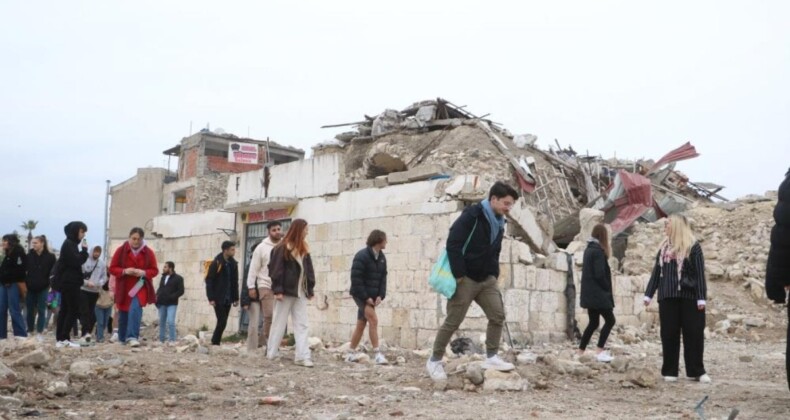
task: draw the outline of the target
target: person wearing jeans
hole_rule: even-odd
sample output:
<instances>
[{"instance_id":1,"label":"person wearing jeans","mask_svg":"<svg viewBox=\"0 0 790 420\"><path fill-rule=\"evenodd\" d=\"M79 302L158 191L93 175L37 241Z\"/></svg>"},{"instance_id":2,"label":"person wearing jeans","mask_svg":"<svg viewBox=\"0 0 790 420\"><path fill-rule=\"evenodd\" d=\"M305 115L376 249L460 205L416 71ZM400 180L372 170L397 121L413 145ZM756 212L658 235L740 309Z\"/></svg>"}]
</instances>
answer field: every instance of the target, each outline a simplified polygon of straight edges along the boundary
<instances>
[{"instance_id":1,"label":"person wearing jeans","mask_svg":"<svg viewBox=\"0 0 790 420\"><path fill-rule=\"evenodd\" d=\"M116 282L114 295L118 311L118 334L120 342L135 347L140 347L140 327L142 319L142 308L156 302L156 294L154 290L152 279L159 274L155 253L145 244L143 228L135 227L130 232L129 239L115 251L110 266L110 274L116 277Z\"/></svg>"},{"instance_id":2,"label":"person wearing jeans","mask_svg":"<svg viewBox=\"0 0 790 420\"><path fill-rule=\"evenodd\" d=\"M611 273L608 259L611 254L607 227L602 224L596 224L592 231L592 237L588 240L588 244L584 253L581 283L580 306L587 309L590 321L582 336L578 351L579 355L583 354L593 334L599 326L599 318L603 316L605 323L599 336L596 359L600 362L610 362L614 359L604 348L608 337L615 323Z\"/></svg>"},{"instance_id":3,"label":"person wearing jeans","mask_svg":"<svg viewBox=\"0 0 790 420\"><path fill-rule=\"evenodd\" d=\"M32 248L29 252L27 258L27 274L26 281L28 292L26 299L27 327L30 333L37 332L37 336L40 340L47 322L47 298L50 285L49 277L56 262L55 256L49 251L46 237L43 235L33 237L32 244Z\"/></svg>"},{"instance_id":4,"label":"person wearing jeans","mask_svg":"<svg viewBox=\"0 0 790 420\"><path fill-rule=\"evenodd\" d=\"M230 241L224 241L221 246L222 251L214 258L209 266L205 280L208 303L214 308L217 322L211 341L212 345L220 345L222 336L226 327L231 306L239 306L238 265L234 257L236 249L234 243Z\"/></svg>"},{"instance_id":5,"label":"person wearing jeans","mask_svg":"<svg viewBox=\"0 0 790 420\"><path fill-rule=\"evenodd\" d=\"M26 256L24 250L19 243L19 237L15 234L7 234L2 237L2 247L5 255L0 263L0 323L0 339L7 339L7 325L9 312L11 317L14 336L21 337L27 337L25 321L21 311L20 300L24 298L23 294L26 289L25 279L26 275Z\"/></svg>"},{"instance_id":6,"label":"person wearing jeans","mask_svg":"<svg viewBox=\"0 0 790 420\"><path fill-rule=\"evenodd\" d=\"M106 283L101 289L100 287L99 296L95 307L96 329L96 338L97 342L103 342L105 330L108 326L114 303L113 295Z\"/></svg>"},{"instance_id":7,"label":"person wearing jeans","mask_svg":"<svg viewBox=\"0 0 790 420\"><path fill-rule=\"evenodd\" d=\"M156 297L158 312L159 310L159 339L163 344L166 340L166 332L169 332L167 339L170 343L174 343L177 339L176 326L175 322L177 307L179 299L184 293L184 282L182 276L175 273L175 264L171 261L167 261L164 265Z\"/></svg>"},{"instance_id":8,"label":"person wearing jeans","mask_svg":"<svg viewBox=\"0 0 790 420\"><path fill-rule=\"evenodd\" d=\"M476 302L481 308L488 319L486 338L486 358L481 368L503 371L510 371L516 368L513 364L503 361L498 355L501 336L505 320L504 304L497 283L499 272L499 258L504 231L505 216L519 198L519 194L513 187L501 182L496 182L489 191L489 197L480 203L467 207L451 226L446 245L446 251L451 270L457 282L456 292L447 302L447 315L435 338L432 354L426 363L426 368L433 381L443 381L447 379L442 362L446 348L453 335L463 321L472 302Z\"/></svg>"},{"instance_id":9,"label":"person wearing jeans","mask_svg":"<svg viewBox=\"0 0 790 420\"><path fill-rule=\"evenodd\" d=\"M304 367L313 367L308 340L308 301L314 297L315 277L311 258L306 240L308 231L305 219L295 219L291 224L287 233L281 242L272 251L269 265L269 269L275 301L272 327L268 342L267 357L274 360L279 354L279 346L284 335L289 314L293 322L295 341L295 364Z\"/></svg>"},{"instance_id":10,"label":"person wearing jeans","mask_svg":"<svg viewBox=\"0 0 790 420\"><path fill-rule=\"evenodd\" d=\"M101 246L94 246L91 256L82 267L85 280L80 292L80 322L82 329L82 345L89 344L91 339L91 333L96 323L95 311L96 303L99 297L99 292L103 286L107 283L107 272L105 263L100 259L102 251Z\"/></svg>"}]
</instances>

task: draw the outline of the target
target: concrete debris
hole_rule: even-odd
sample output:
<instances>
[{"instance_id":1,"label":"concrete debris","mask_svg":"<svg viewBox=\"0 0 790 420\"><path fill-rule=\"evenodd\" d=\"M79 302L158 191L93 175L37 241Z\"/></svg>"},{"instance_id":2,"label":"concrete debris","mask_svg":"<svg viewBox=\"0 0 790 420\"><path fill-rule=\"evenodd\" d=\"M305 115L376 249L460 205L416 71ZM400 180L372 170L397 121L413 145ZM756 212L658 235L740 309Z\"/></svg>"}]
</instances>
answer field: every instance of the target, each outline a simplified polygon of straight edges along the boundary
<instances>
[{"instance_id":1,"label":"concrete debris","mask_svg":"<svg viewBox=\"0 0 790 420\"><path fill-rule=\"evenodd\" d=\"M630 382L643 388L655 388L657 384L658 380L658 375L654 370L646 368L638 368L629 371L627 375L627 380Z\"/></svg>"},{"instance_id":2,"label":"concrete debris","mask_svg":"<svg viewBox=\"0 0 790 420\"><path fill-rule=\"evenodd\" d=\"M489 369L485 371L484 378L483 389L488 392L503 391L525 391L528 386L528 381L522 378L520 374L516 371L504 372Z\"/></svg>"}]
</instances>

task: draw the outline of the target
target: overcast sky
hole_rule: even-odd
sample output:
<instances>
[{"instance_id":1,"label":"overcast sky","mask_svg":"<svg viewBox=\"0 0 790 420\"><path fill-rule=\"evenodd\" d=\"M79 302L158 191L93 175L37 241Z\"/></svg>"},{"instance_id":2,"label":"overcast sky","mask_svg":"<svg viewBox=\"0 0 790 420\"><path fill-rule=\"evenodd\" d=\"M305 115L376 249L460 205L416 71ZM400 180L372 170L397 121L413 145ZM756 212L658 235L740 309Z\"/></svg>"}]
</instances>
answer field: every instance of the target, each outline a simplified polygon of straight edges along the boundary
<instances>
[{"instance_id":1,"label":"overcast sky","mask_svg":"<svg viewBox=\"0 0 790 420\"><path fill-rule=\"evenodd\" d=\"M676 2L590 1L500 2L496 1L298 2L137 1L133 2L16 2L0 0L0 145L5 178L0 187L0 231L10 232L27 218L41 221L37 233L46 233L60 246L63 224L78 218L88 223L90 243L101 244L105 179L114 185L134 175L137 167L164 166L162 151L177 144L182 137L206 125L306 149L338 132L320 129L320 125L347 122L424 99L443 97L503 124L513 133L534 133L544 147L555 138L579 151L608 156L656 158L689 140L703 156L677 166L694 180L720 183L727 187L721 194L731 198L776 188L790 165L790 1L680 1Z\"/></svg>"}]
</instances>

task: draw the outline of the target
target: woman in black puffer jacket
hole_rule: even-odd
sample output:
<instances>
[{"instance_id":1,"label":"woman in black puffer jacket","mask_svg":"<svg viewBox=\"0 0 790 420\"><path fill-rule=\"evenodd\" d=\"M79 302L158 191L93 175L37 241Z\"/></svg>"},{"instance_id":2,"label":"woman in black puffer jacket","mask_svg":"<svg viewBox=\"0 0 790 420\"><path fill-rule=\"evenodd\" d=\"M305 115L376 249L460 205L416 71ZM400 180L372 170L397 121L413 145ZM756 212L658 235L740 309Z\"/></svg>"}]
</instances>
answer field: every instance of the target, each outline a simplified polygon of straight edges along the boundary
<instances>
[{"instance_id":1,"label":"woman in black puffer jacket","mask_svg":"<svg viewBox=\"0 0 790 420\"><path fill-rule=\"evenodd\" d=\"M608 262L610 254L610 245L608 237L608 231L605 225L599 224L594 227L583 257L583 267L581 283L580 306L587 309L590 321L583 334L578 350L579 354L583 354L593 334L599 325L599 318L603 316L605 323L600 333L597 345L597 360L601 362L610 362L614 359L604 349L605 344L615 322L615 318L613 313L614 303L611 272Z\"/></svg>"},{"instance_id":2,"label":"woman in black puffer jacket","mask_svg":"<svg viewBox=\"0 0 790 420\"><path fill-rule=\"evenodd\" d=\"M785 289L790 288L790 169L779 188L778 195L778 202L773 213L775 224L771 233L771 244L767 263L765 287L768 298L778 303L785 303L786 297ZM786 352L786 365L788 385L790 388L790 341L788 341ZM790 339L790 322L788 325L787 338ZM788 318L790 321L790 311L788 311Z\"/></svg>"}]
</instances>

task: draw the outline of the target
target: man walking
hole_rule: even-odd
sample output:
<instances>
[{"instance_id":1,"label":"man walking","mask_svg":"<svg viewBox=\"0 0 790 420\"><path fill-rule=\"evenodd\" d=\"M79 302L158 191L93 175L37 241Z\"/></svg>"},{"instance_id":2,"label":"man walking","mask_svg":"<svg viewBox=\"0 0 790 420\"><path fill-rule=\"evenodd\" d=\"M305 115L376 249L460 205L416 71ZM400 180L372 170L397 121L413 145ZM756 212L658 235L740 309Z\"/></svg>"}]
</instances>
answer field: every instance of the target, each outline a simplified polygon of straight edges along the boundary
<instances>
[{"instance_id":1,"label":"man walking","mask_svg":"<svg viewBox=\"0 0 790 420\"><path fill-rule=\"evenodd\" d=\"M250 315L247 338L247 344L248 350L254 350L268 341L272 320L274 304L274 295L271 289L271 279L269 275L268 265L270 260L271 250L279 243L283 236L281 223L275 220L267 225L268 236L255 248L251 259L249 271L246 281L247 290L250 300L249 316ZM259 330L259 316L263 316L263 332Z\"/></svg>"},{"instance_id":2,"label":"man walking","mask_svg":"<svg viewBox=\"0 0 790 420\"><path fill-rule=\"evenodd\" d=\"M497 286L497 278L499 274L499 258L504 231L505 217L519 197L515 189L502 182L496 182L490 190L488 199L466 208L450 228L446 248L451 270L457 282L457 288L454 295L447 303L447 315L435 338L432 355L426 363L426 367L431 378L436 381L447 379L442 363L446 347L455 332L463 321L472 302L476 302L481 308L488 319L486 338L486 349L487 357L482 368L503 371L514 370L514 365L499 358L498 353L505 316L501 294Z\"/></svg>"},{"instance_id":3,"label":"man walking","mask_svg":"<svg viewBox=\"0 0 790 420\"><path fill-rule=\"evenodd\" d=\"M238 265L234 257L236 249L234 243L230 241L224 241L221 246L222 250L213 260L209 266L205 281L206 285L207 296L209 303L214 309L218 321L212 336L212 345L220 345L221 341L222 335L226 327L231 306L238 306L239 300L238 273Z\"/></svg>"},{"instance_id":4,"label":"man walking","mask_svg":"<svg viewBox=\"0 0 790 420\"><path fill-rule=\"evenodd\" d=\"M183 277L179 275L175 272L175 264L171 261L167 261L164 265L159 285L156 294L156 303L159 313L159 340L164 344L166 335L166 328L169 333L168 340L170 344L175 343L177 338L176 329L176 312L179 299L184 293L184 284Z\"/></svg>"}]
</instances>

